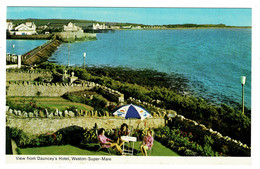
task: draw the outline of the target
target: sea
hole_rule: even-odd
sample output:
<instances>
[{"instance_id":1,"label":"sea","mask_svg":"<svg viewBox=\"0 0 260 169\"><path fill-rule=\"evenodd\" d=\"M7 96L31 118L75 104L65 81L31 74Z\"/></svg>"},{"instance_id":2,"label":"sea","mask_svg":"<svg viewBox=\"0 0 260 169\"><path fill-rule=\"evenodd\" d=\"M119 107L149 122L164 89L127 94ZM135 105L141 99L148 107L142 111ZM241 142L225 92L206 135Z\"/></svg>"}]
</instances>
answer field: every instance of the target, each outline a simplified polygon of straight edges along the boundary
<instances>
[{"instance_id":1,"label":"sea","mask_svg":"<svg viewBox=\"0 0 260 169\"><path fill-rule=\"evenodd\" d=\"M236 28L232 29L185 29L163 30L123 30L97 34L97 40L71 43L63 43L48 60L62 65L77 66L83 66L84 60L84 52L86 52L85 62L86 66L98 66L125 67L133 69L151 69L166 73L170 76L174 73L180 74L188 80L189 91L195 96L204 98L210 100L215 103L221 103L234 102L241 103L242 99L242 88L240 78L242 76L246 76L246 82L244 87L245 105L247 108L251 108L251 29L243 29ZM23 54L36 47L46 42L46 40L7 40L7 53ZM15 48L11 47L15 43Z\"/></svg>"}]
</instances>

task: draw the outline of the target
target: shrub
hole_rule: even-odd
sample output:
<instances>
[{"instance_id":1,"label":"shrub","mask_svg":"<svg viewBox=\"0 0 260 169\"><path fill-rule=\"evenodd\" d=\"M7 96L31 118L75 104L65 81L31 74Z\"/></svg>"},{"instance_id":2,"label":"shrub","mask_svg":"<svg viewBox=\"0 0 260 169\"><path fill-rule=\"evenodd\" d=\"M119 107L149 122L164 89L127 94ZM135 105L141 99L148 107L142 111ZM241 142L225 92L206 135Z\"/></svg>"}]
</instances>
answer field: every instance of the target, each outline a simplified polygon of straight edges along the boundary
<instances>
[{"instance_id":1,"label":"shrub","mask_svg":"<svg viewBox=\"0 0 260 169\"><path fill-rule=\"evenodd\" d=\"M16 128L11 128L11 138L14 139L17 144L17 146L22 148L29 147L44 146L55 145L59 145L61 141L62 137L62 136L59 132L55 133L49 133L37 135L33 135L23 132L23 131Z\"/></svg>"},{"instance_id":2,"label":"shrub","mask_svg":"<svg viewBox=\"0 0 260 169\"><path fill-rule=\"evenodd\" d=\"M83 135L84 136L83 143L93 143L97 142L97 138L96 131L95 129L89 129L91 130L86 129Z\"/></svg>"},{"instance_id":3,"label":"shrub","mask_svg":"<svg viewBox=\"0 0 260 169\"><path fill-rule=\"evenodd\" d=\"M223 142L222 140L215 141L215 138L212 137L207 135L201 136L198 137L202 137L200 144L193 139L197 137L195 134L189 133L184 132L178 129L172 128L171 130L167 125L166 127L162 127L155 130L155 139L160 142L164 145L173 150L176 151L182 155L195 155L193 154L204 156L226 156L227 154L231 156L250 156L250 152L234 144L230 143Z\"/></svg>"},{"instance_id":4,"label":"shrub","mask_svg":"<svg viewBox=\"0 0 260 169\"><path fill-rule=\"evenodd\" d=\"M214 151L213 151L211 146L209 144L205 144L205 146L203 148L203 155L206 156L214 156L215 155Z\"/></svg>"}]
</instances>

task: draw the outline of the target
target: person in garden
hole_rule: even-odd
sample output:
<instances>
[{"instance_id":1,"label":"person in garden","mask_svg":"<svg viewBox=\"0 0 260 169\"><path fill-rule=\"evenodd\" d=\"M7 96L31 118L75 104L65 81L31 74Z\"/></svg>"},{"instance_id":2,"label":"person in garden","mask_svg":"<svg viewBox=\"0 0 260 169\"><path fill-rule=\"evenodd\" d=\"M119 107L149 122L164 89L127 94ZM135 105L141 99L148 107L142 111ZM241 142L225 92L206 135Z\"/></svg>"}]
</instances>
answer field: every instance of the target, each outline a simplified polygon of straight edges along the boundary
<instances>
[{"instance_id":1,"label":"person in garden","mask_svg":"<svg viewBox=\"0 0 260 169\"><path fill-rule=\"evenodd\" d=\"M143 155L147 156L147 151L150 150L151 150L151 147L152 149L154 139L153 138L153 133L151 129L148 129L147 132L148 133L144 136L143 143L140 148L141 148L142 155L145 156Z\"/></svg>"},{"instance_id":2,"label":"person in garden","mask_svg":"<svg viewBox=\"0 0 260 169\"><path fill-rule=\"evenodd\" d=\"M129 135L128 126L126 123L123 123L121 126L120 131L118 133L117 143L118 143L120 147L122 146L124 142L121 137L124 136L128 136Z\"/></svg>"},{"instance_id":3,"label":"person in garden","mask_svg":"<svg viewBox=\"0 0 260 169\"><path fill-rule=\"evenodd\" d=\"M110 148L115 147L120 153L120 154L124 155L124 154L120 146L116 143L115 143L110 139L105 136L105 130L106 129L102 128L98 131L98 138L102 147L108 148L112 147Z\"/></svg>"}]
</instances>

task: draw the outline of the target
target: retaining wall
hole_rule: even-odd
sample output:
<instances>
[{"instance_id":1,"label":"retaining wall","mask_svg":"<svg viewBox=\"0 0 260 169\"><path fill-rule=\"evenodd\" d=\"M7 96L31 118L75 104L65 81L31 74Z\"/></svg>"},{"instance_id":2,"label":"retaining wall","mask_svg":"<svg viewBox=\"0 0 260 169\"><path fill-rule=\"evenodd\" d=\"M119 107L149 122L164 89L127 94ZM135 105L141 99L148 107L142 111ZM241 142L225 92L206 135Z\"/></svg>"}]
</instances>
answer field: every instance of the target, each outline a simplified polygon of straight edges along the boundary
<instances>
[{"instance_id":1,"label":"retaining wall","mask_svg":"<svg viewBox=\"0 0 260 169\"><path fill-rule=\"evenodd\" d=\"M50 78L52 77L52 73L47 71L43 72L33 71L7 71L6 74L6 81L30 81L30 80L32 81L40 77L46 77Z\"/></svg>"},{"instance_id":2,"label":"retaining wall","mask_svg":"<svg viewBox=\"0 0 260 169\"><path fill-rule=\"evenodd\" d=\"M73 92L83 90L89 90L93 88L94 86L90 84L92 83L84 84L77 84L57 83L44 83L38 82L40 83L21 82L11 83L13 82L8 82L6 86L8 86L7 94L5 95L10 96L37 96L37 93L40 92L40 96L44 96L55 97L61 96L68 92Z\"/></svg>"},{"instance_id":3,"label":"retaining wall","mask_svg":"<svg viewBox=\"0 0 260 169\"><path fill-rule=\"evenodd\" d=\"M85 128L93 128L96 122L99 128L103 128L108 129L118 128L124 123L130 124L134 127L132 128L137 128L137 127L141 128L148 127L156 128L165 125L165 120L162 118L154 118L146 119L142 121L139 119L132 119L130 123L130 120L128 120L118 117L74 117L68 118L70 117L64 118L24 118L12 116L7 115L6 118L7 119L6 126L13 127L22 130L27 133L34 134L43 134L48 132L52 133L57 131L60 129L65 128L71 126L77 126Z\"/></svg>"}]
</instances>

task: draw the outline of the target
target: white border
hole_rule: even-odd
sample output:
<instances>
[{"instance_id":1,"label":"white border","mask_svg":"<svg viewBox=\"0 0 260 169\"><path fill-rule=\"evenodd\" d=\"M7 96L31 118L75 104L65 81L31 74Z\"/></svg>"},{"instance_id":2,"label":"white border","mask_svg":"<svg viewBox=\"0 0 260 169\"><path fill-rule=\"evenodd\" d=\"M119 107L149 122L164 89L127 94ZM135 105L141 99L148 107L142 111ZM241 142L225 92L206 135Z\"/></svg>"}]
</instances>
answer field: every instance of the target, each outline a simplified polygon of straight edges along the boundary
<instances>
[{"instance_id":1,"label":"white border","mask_svg":"<svg viewBox=\"0 0 260 169\"><path fill-rule=\"evenodd\" d=\"M224 8L252 8L252 79L252 148L252 162L251 166L226 166L223 162L229 158L222 160L224 165L214 167L243 168L256 167L259 163L259 134L258 130L259 126L259 103L258 99L260 94L259 89L260 84L259 79L260 74L259 67L260 63L259 48L259 20L259 4L257 0L219 0L215 1L203 0L136 0L94 0L74 0L70 1L60 0L46 0L37 2L26 0L13 0L11 1L5 0L0 4L1 18L1 22L0 26L1 30L0 39L1 37L0 46L1 58L0 65L1 69L0 78L1 80L0 85L1 104L0 108L1 116L1 136L5 136L5 117L4 113L5 107L4 108L5 98L5 60L3 56L5 56L5 28L6 10L6 6L74 6L97 7L181 7ZM172 161L171 165L176 164L178 168L190 167L189 162L196 163L201 160L205 160L205 158L197 158L193 161L184 157L180 159L178 158L171 159L165 158L163 159ZM5 155L5 137L1 137L1 153ZM18 165L6 165L3 167L14 168L26 167L23 165ZM29 168L42 167L50 167L50 165L40 165L31 164ZM160 159L163 157L158 157L151 161L155 161L159 164L152 166L160 167ZM127 160L133 164L143 158L141 156L140 158L133 160L133 158ZM1 164L5 164L5 157L10 158L4 155L1 159ZM66 165L55 165L56 167L63 168L69 167ZM72 165L75 167L88 167L84 165ZM125 165L116 165L116 167L125 168ZM240 158L235 161L240 164L242 158ZM107 168L107 165L96 165L98 166ZM136 168L136 165L131 165L131 168ZM200 168L208 167L210 166L200 166ZM162 167L170 167L169 165L165 165ZM113 157L116 161L118 157ZM247 161L249 159L242 159ZM147 166L142 166L143 167L149 167ZM211 167L212 161L210 165Z\"/></svg>"}]
</instances>

